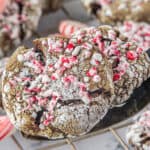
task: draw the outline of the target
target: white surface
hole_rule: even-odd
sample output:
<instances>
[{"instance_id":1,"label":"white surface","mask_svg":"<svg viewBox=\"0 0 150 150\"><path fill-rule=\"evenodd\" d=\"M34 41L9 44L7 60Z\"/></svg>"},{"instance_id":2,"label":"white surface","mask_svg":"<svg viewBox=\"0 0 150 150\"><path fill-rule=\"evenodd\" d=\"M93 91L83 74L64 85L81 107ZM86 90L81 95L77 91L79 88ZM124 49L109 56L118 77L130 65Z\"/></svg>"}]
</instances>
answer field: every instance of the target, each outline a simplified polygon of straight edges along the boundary
<instances>
[{"instance_id":1,"label":"white surface","mask_svg":"<svg viewBox=\"0 0 150 150\"><path fill-rule=\"evenodd\" d=\"M107 134L103 134L96 136L94 136L94 137L79 141L75 143L76 146L78 150L123 150L122 148L111 133L105 133Z\"/></svg>"},{"instance_id":2,"label":"white surface","mask_svg":"<svg viewBox=\"0 0 150 150\"><path fill-rule=\"evenodd\" d=\"M6 138L2 141L0 141L0 150L17 150L18 149L16 145L14 144L13 140L9 137L7 138Z\"/></svg>"}]
</instances>

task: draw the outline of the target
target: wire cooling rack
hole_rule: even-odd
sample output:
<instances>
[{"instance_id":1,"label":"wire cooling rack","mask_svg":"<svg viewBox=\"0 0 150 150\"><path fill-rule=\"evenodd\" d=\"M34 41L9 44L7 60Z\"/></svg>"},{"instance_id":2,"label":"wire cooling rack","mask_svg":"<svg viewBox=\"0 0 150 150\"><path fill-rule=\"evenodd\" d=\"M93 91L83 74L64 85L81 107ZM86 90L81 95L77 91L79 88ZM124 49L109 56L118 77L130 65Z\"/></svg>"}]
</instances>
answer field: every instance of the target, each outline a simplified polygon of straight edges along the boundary
<instances>
[{"instance_id":1,"label":"wire cooling rack","mask_svg":"<svg viewBox=\"0 0 150 150\"><path fill-rule=\"evenodd\" d=\"M79 137L71 138L67 138L60 141L59 140L52 144L53 143L48 144L48 145L41 147L43 148L38 148L35 150L49 150L51 149L60 147L67 144L68 145L70 146L70 150L77 150L77 148L75 144L73 143L81 140L83 140L94 137L95 136L103 134L107 132L107 133L111 133L114 138L118 141L124 150L128 150L130 149L129 147L126 143L125 139L121 136L119 134L117 130L122 128L127 127L133 123L133 117L135 118L139 116L142 112L148 109L150 109L150 104L148 104L148 105L144 107L141 111L136 114L137 115L132 116L126 120L120 122L113 125L109 126L105 128L94 131L91 132L85 135ZM16 135L11 135L11 138L19 150L23 150L23 149L22 145L21 145L19 140L14 136Z\"/></svg>"},{"instance_id":2,"label":"wire cooling rack","mask_svg":"<svg viewBox=\"0 0 150 150\"><path fill-rule=\"evenodd\" d=\"M124 122L118 123L109 127L105 128L101 130L95 131L79 137L75 138L67 138L61 141L58 140L58 142L54 144L50 144L44 147L37 149L38 150L48 150L50 149L59 147L67 144L69 145L71 150L77 150L76 146L75 146L74 142L78 142L77 141L86 139L103 133L109 132L113 135L123 148L125 150L129 150L129 148L125 141L123 139L117 132L116 130L131 125L132 121L126 121ZM23 148L19 141L18 141L14 135L11 135L11 137L14 143L15 143L19 150L23 150Z\"/></svg>"},{"instance_id":3,"label":"wire cooling rack","mask_svg":"<svg viewBox=\"0 0 150 150\"><path fill-rule=\"evenodd\" d=\"M79 142L77 141L83 140L94 137L95 136L100 135L106 133L111 133L112 135L122 147L124 150L128 150L130 149L125 140L122 136L120 136L117 130L121 129L122 128L127 127L133 123L133 118L135 118L139 116L142 112L148 109L150 109L150 104L146 105L141 111L136 114L137 115L132 116L126 120L120 122L113 125L109 126L105 128L94 131L91 132L85 135L79 137L71 138L67 138L60 141L55 141L55 143L53 144L51 143L45 146L42 146L42 148L36 148L36 150L49 150L55 148L62 147L60 146L68 145L70 148L70 150L79 150L81 149L77 149L76 144L75 146L74 142ZM11 138L19 150L24 150L24 149L20 143L20 141L14 136L16 135L11 135Z\"/></svg>"}]
</instances>

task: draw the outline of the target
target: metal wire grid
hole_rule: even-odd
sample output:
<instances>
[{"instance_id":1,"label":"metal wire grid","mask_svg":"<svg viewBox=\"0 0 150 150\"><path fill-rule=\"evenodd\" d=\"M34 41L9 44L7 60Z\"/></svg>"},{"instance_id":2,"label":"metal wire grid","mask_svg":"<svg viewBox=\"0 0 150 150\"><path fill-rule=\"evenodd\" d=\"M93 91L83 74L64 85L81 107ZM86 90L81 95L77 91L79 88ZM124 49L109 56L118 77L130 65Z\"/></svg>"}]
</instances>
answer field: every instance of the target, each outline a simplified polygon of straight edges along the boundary
<instances>
[{"instance_id":1,"label":"metal wire grid","mask_svg":"<svg viewBox=\"0 0 150 150\"><path fill-rule=\"evenodd\" d=\"M118 134L117 130L122 128L127 127L133 123L133 117L137 118L140 114L146 110L150 109L150 102L148 105L144 107L141 111L136 114L137 115L132 116L126 120L123 121L107 127L107 128L96 130L98 131L94 131L82 136L74 138L67 138L62 141L59 141L58 139L57 143L53 144L50 144L46 146L44 146L41 148L35 150L49 150L53 148L57 148L61 146L66 145L66 144L70 146L70 150L78 150L74 143L75 142L82 140L84 140L95 136L100 135L104 133L108 133L108 132L112 134L114 138L118 141L124 150L129 150L129 146L127 145L125 139L124 141L123 137ZM23 148L19 141L17 139L14 135L11 135L11 138L15 144L17 146L18 150L23 150Z\"/></svg>"},{"instance_id":2,"label":"metal wire grid","mask_svg":"<svg viewBox=\"0 0 150 150\"><path fill-rule=\"evenodd\" d=\"M82 136L74 138L67 138L62 141L58 141L58 142L54 144L50 144L44 147L37 149L38 150L48 150L52 148L56 148L64 145L67 144L69 145L71 150L77 150L77 149L74 143L75 142L82 140L102 134L108 132L110 132L120 144L124 149L125 150L129 150L129 148L125 141L123 139L118 133L116 130L121 128L126 127L132 124L132 121L124 121L119 123L118 123L114 125L108 127L97 131L92 132ZM13 141L19 150L23 150L23 148L19 142L14 135L11 135L11 137Z\"/></svg>"}]
</instances>

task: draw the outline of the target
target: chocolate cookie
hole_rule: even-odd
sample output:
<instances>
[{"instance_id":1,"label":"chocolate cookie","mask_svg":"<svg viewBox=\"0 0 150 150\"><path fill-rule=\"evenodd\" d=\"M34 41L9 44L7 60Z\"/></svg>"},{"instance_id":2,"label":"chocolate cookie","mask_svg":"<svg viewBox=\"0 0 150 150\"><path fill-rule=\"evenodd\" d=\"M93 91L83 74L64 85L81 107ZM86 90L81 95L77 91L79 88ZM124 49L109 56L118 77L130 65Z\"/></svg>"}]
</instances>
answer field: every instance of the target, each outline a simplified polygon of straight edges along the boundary
<instances>
[{"instance_id":1,"label":"chocolate cookie","mask_svg":"<svg viewBox=\"0 0 150 150\"><path fill-rule=\"evenodd\" d=\"M16 0L8 0L8 2L6 6L0 15L0 57L1 57L8 54L9 51L13 49L25 39L31 36L36 28L40 17L41 15L41 6L38 4L40 4L38 0L24 0L20 1Z\"/></svg>"},{"instance_id":2,"label":"chocolate cookie","mask_svg":"<svg viewBox=\"0 0 150 150\"><path fill-rule=\"evenodd\" d=\"M98 101L102 93L113 94L112 70L107 58L101 53L96 45L93 45L89 38L93 40L95 36L99 36L100 32L98 29L93 28L91 29L87 29L78 33L82 36L75 36L69 39L57 37L44 38L35 40L35 48L27 49L23 47L18 48L17 50L10 59L6 67L6 71L4 72L3 87L3 103L6 111L11 120L16 127L18 129L28 135L45 137L50 139L61 138L67 136L72 136L84 134L93 128L106 113L108 105L104 100Z\"/></svg>"},{"instance_id":3,"label":"chocolate cookie","mask_svg":"<svg viewBox=\"0 0 150 150\"><path fill-rule=\"evenodd\" d=\"M150 61L148 56L141 48L137 47L136 43L128 41L128 39L124 38L119 32L108 26L101 26L98 28L88 28L82 29L76 32L69 38L56 37L42 38L34 41L35 48L27 49L23 47L18 48L14 54L10 58L3 75L3 85L2 89L4 107L7 113L15 127L27 135L38 136L45 137L49 139L55 139L72 136L78 136L88 132L102 119L110 108L115 105L120 104L128 99L135 88L136 88L145 80L150 76Z\"/></svg>"},{"instance_id":4,"label":"chocolate cookie","mask_svg":"<svg viewBox=\"0 0 150 150\"><path fill-rule=\"evenodd\" d=\"M93 0L85 1L87 0L82 0L83 2L83 3L89 12L93 14L99 19L101 23L108 24L113 24L113 25L117 23L123 22L126 20L130 20L139 22L143 21L144 22L150 23L150 15L149 17L150 9L150 1L148 0L105 0L107 1L103 0L97 1L98 0Z\"/></svg>"}]
</instances>

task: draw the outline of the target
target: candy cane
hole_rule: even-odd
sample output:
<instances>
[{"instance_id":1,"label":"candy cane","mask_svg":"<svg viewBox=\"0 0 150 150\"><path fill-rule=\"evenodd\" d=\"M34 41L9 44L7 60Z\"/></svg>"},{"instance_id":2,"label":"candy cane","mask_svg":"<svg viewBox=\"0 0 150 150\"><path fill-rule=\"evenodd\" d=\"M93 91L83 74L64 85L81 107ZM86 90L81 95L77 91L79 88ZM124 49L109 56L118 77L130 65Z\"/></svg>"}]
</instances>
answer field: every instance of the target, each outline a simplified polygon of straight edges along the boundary
<instances>
[{"instance_id":1,"label":"candy cane","mask_svg":"<svg viewBox=\"0 0 150 150\"><path fill-rule=\"evenodd\" d=\"M0 0L0 14L4 11L8 3L8 0Z\"/></svg>"},{"instance_id":2,"label":"candy cane","mask_svg":"<svg viewBox=\"0 0 150 150\"><path fill-rule=\"evenodd\" d=\"M11 123L8 117L4 116L0 116L0 140L2 140L13 133L14 129L14 127Z\"/></svg>"},{"instance_id":3,"label":"candy cane","mask_svg":"<svg viewBox=\"0 0 150 150\"><path fill-rule=\"evenodd\" d=\"M76 21L66 20L65 20L61 22L59 26L59 31L62 35L67 36L69 36L76 31L84 27L86 27L88 26L84 24Z\"/></svg>"}]
</instances>

